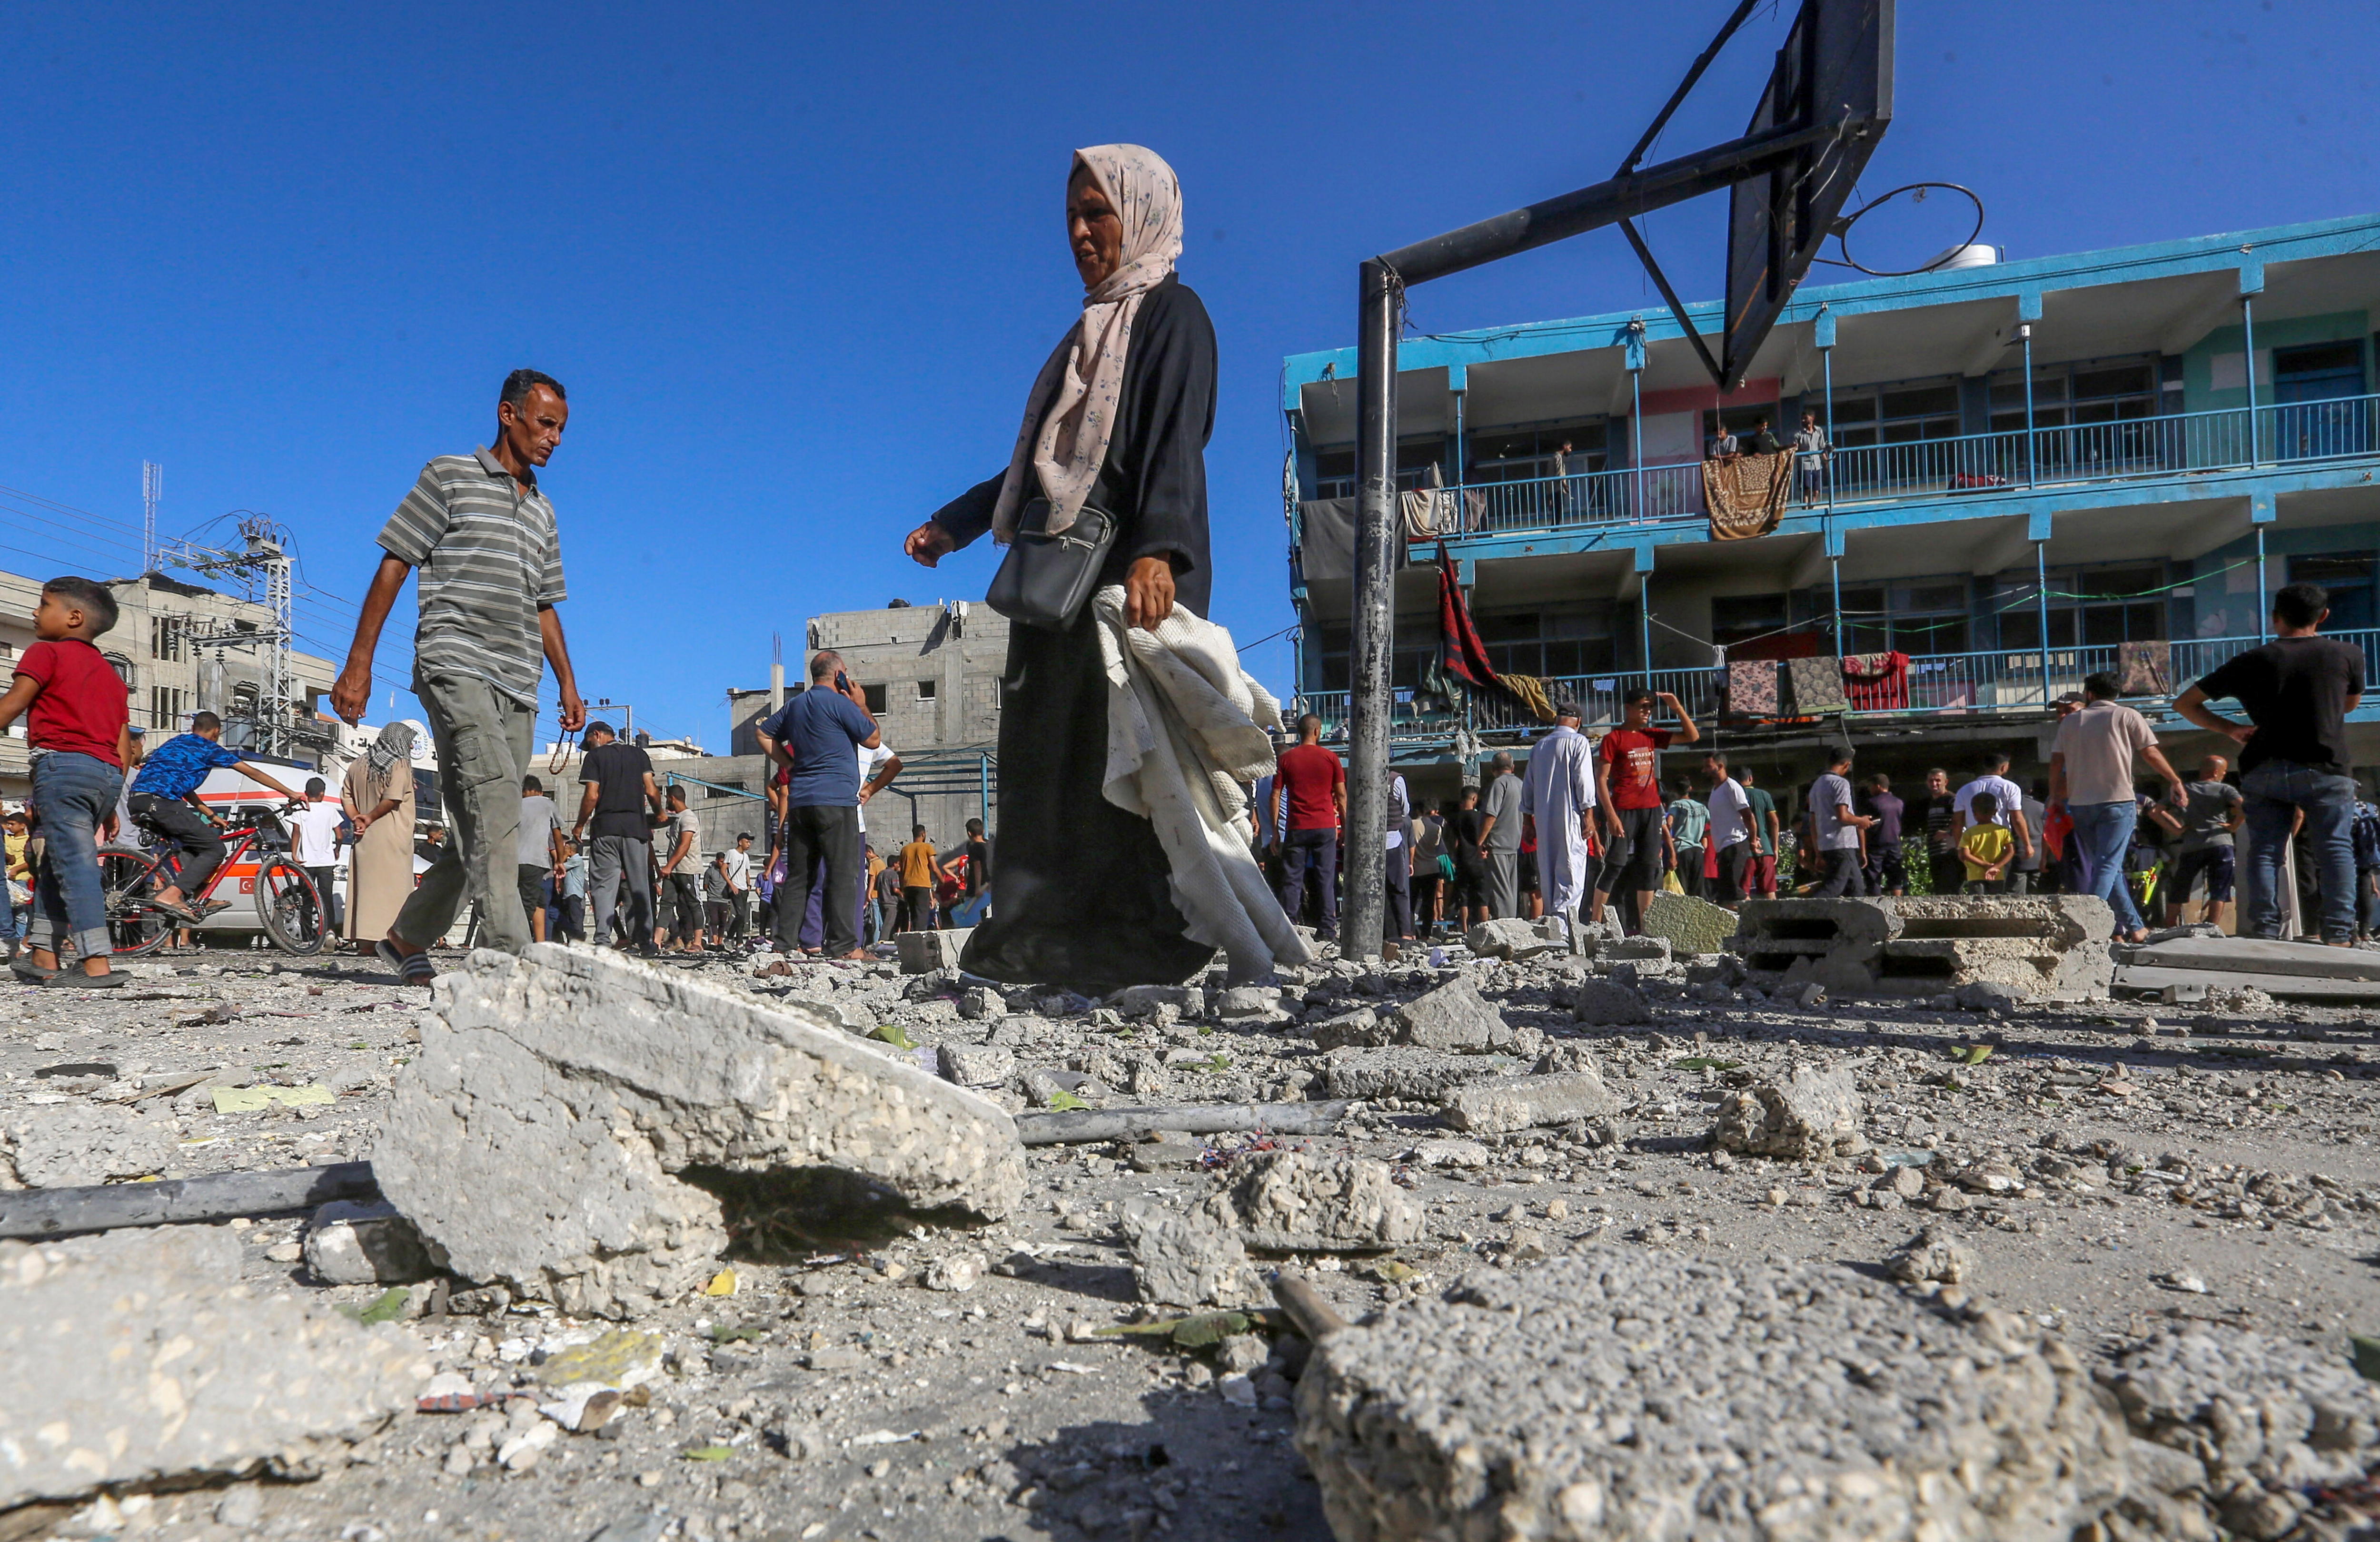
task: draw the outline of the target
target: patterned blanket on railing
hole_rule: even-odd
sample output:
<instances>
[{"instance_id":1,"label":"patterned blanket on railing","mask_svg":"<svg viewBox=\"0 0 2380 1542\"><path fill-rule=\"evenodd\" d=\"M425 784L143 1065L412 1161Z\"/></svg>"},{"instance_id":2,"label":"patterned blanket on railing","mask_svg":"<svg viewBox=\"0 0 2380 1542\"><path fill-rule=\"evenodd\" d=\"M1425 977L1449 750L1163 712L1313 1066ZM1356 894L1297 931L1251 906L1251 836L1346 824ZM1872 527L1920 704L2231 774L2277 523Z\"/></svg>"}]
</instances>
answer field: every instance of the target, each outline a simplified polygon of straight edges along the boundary
<instances>
[{"instance_id":1,"label":"patterned blanket on railing","mask_svg":"<svg viewBox=\"0 0 2380 1542\"><path fill-rule=\"evenodd\" d=\"M1753 538L1773 532L1789 500L1792 457L1790 452L1774 455L1743 454L1729 460L1705 460L1701 468L1711 539L1722 540Z\"/></svg>"},{"instance_id":2,"label":"patterned blanket on railing","mask_svg":"<svg viewBox=\"0 0 2380 1542\"><path fill-rule=\"evenodd\" d=\"M2170 642L2163 640L2121 641L2118 646L2119 694L2128 697L2172 695Z\"/></svg>"}]
</instances>

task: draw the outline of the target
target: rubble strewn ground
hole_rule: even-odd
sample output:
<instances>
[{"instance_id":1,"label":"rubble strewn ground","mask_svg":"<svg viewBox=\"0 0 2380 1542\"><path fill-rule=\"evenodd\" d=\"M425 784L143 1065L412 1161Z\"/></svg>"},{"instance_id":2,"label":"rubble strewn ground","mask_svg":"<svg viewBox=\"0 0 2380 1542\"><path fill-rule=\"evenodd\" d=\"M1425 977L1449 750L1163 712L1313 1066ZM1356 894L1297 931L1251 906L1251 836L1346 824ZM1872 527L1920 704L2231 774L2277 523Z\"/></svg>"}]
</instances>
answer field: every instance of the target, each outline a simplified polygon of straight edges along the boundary
<instances>
[{"instance_id":1,"label":"rubble strewn ground","mask_svg":"<svg viewBox=\"0 0 2380 1542\"><path fill-rule=\"evenodd\" d=\"M2362 1008L2214 990L2162 999L2060 1001L1984 979L1872 998L1744 958L1636 939L1574 958L1510 929L1484 941L1516 959L1425 947L1391 964L1324 961L1270 988L1142 990L1106 1003L895 964L596 963L636 985L616 1020L565 991L499 1032L486 1017L514 965L428 1003L369 962L222 952L140 963L131 990L18 992L0 1032L0 1184L55 1185L395 1158L413 1117L453 1120L477 1073L435 1054L497 1054L568 1120L478 1123L390 1188L422 1195L422 1234L370 1205L239 1221L0 1248L0 1297L46 1291L37 1315L0 1307L0 1334L29 1334L0 1378L0 1494L74 1494L0 1516L0 1535L404 1538L1319 1537L1330 1533L1296 1422L1346 1524L1342 1469L1358 1391L1383 1429L1483 1456L1511 1428L1546 1441L1512 1535L1624 1536L1629 1504L1702 1504L1713 1536L1762 1504L1774 1535L1828 1535L1827 1516L1912 1514L1976 1536L2088 1523L2102 1536L2336 1536L2362 1497L2378 1415L2350 1342L2380 1325L2380 1054ZM417 1279L459 1215L500 1216L519 1248L589 1196L556 1179L563 1134L660 1192L695 1195L668 1269L565 1301L566 1273ZM781 1085L820 1064L819 1043L868 1059L826 1059L969 1115L990 1136L786 1185L812 1127ZM1002 1123L1072 1107L1289 1103L1362 1099L1331 1135L1178 1135L1122 1144L1003 1146ZM132 1369L89 1374L127 1293L71 1290L77 1271L137 1270L160 1247L190 1255ZM1560 1419L1513 1396L1466 1449L1442 1415L1458 1390L1516 1387L1512 1338L1534 1377L1566 1365L1577 1389ZM1316 1353L1268 1309L1261 1274L1297 1266L1358 1335ZM1998 1443L1966 1492L1862 1477L1860 1451L1912 1466L1936 1439ZM227 1406L223 1378L292 1377L298 1358L327 1384L286 1398L299 1430ZM1834 1368L1764 1402L1757 1379L1807 1354ZM1915 1431L1900 1410L1937 1395L1975 1426ZM67 1443L19 1427L75 1387ZM1442 1472L1403 1491L1416 1516L1469 1480ZM690 1002L708 1038L659 1040ZM1730 1335L1696 1299L1736 1302ZM916 1175L956 1154L975 1174ZM587 1257L618 1257L590 1220Z\"/></svg>"}]
</instances>

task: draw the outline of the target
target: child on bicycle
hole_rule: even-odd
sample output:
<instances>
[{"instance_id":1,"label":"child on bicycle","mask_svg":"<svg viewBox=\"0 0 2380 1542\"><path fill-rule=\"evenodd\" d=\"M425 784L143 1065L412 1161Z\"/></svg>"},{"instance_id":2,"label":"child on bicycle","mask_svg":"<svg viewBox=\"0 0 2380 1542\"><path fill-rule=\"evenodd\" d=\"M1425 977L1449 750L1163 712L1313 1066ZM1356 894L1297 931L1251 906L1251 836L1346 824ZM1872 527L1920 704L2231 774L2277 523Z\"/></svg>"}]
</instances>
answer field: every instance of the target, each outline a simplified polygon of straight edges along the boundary
<instances>
[{"instance_id":1,"label":"child on bicycle","mask_svg":"<svg viewBox=\"0 0 2380 1542\"><path fill-rule=\"evenodd\" d=\"M176 882L155 894L153 903L186 924L194 924L227 906L230 902L200 898L227 849L209 813L194 797L212 769L231 769L298 803L306 800L262 770L244 762L239 753L220 745L223 723L215 713L201 710L192 716L190 731L173 737L149 753L133 783L127 801L132 815L178 842L185 854Z\"/></svg>"},{"instance_id":2,"label":"child on bicycle","mask_svg":"<svg viewBox=\"0 0 2380 1542\"><path fill-rule=\"evenodd\" d=\"M111 939L96 851L100 831L113 819L128 753L128 687L91 641L115 625L118 606L104 585L76 577L61 577L44 583L32 621L37 639L18 660L11 686L0 698L0 731L26 715L31 758L32 803L42 821L44 845L36 878L29 953L12 962L12 971L28 983L120 988L125 977L110 972ZM80 972L63 971L59 955L67 939L80 956Z\"/></svg>"}]
</instances>

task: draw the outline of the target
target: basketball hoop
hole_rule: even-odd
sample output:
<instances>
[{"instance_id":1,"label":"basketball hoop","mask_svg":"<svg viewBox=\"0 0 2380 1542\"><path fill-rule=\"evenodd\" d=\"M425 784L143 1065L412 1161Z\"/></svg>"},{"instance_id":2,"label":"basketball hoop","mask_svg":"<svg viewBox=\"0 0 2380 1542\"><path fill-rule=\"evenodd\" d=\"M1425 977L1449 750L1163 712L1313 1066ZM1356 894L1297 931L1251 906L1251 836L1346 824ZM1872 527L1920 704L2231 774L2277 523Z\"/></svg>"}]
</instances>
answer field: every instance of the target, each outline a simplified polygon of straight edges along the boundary
<instances>
[{"instance_id":1,"label":"basketball hoop","mask_svg":"<svg viewBox=\"0 0 2380 1542\"><path fill-rule=\"evenodd\" d=\"M1912 276L1938 269L1973 245L1981 234L1985 222L1985 206L1977 194L1963 186L1937 181L1910 183L1890 190L1834 221L1829 234L1837 239L1841 255L1839 260L1816 259L1831 265L1846 266L1866 275L1882 278ZM1903 194L1914 194L1912 202L1924 202L1927 191L1939 188L1962 196L1974 204L1974 224L1968 235L1923 265L1904 270L1877 270L1853 260L1847 242L1852 227L1860 218Z\"/></svg>"}]
</instances>

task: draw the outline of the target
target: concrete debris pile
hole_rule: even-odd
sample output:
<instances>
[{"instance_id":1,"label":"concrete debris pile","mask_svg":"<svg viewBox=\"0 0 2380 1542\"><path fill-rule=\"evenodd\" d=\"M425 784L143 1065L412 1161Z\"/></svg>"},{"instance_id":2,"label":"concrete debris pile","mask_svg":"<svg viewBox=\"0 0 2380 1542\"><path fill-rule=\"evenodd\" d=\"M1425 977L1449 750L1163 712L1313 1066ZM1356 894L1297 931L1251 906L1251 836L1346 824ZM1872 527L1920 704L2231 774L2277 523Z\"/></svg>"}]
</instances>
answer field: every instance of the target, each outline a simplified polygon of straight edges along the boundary
<instances>
[{"instance_id":1,"label":"concrete debris pile","mask_svg":"<svg viewBox=\"0 0 2380 1542\"><path fill-rule=\"evenodd\" d=\"M2380 953L2263 939L2197 935L2178 937L2126 950L2113 980L2119 991L2155 994L2173 1004L2201 1006L2206 1011L2240 1013L2258 1008L2247 993L2298 1002L2351 1005L2380 1002Z\"/></svg>"},{"instance_id":2,"label":"concrete debris pile","mask_svg":"<svg viewBox=\"0 0 2380 1542\"><path fill-rule=\"evenodd\" d=\"M1263 1299L1263 1286L1249 1260L1249 1248L1270 1253L1379 1252L1419 1240L1423 1232L1422 1210L1393 1181L1390 1168L1378 1160L1280 1149L1256 1154L1226 1169L1205 1197L1182 1211L1127 1207L1123 1226L1134 1257L1135 1284L1143 1299L1185 1306L1245 1305Z\"/></svg>"},{"instance_id":3,"label":"concrete debris pile","mask_svg":"<svg viewBox=\"0 0 2380 1542\"><path fill-rule=\"evenodd\" d=\"M334 1454L409 1407L429 1367L411 1330L393 1325L362 1329L328 1307L241 1287L241 1246L220 1229L127 1232L41 1245L0 1241L0 1513L30 1501L73 1500L98 1489L254 1475L310 1475Z\"/></svg>"},{"instance_id":4,"label":"concrete debris pile","mask_svg":"<svg viewBox=\"0 0 2380 1542\"><path fill-rule=\"evenodd\" d=\"M2090 896L2063 894L2034 897L1893 897L1864 899L1786 898L1745 901L1731 947L1746 961L1754 983L1771 991L1813 983L1836 995L1933 996L1971 985L1999 986L2014 1000L2090 1000L2107 996L2112 973L2113 914L2105 902Z\"/></svg>"},{"instance_id":5,"label":"concrete debris pile","mask_svg":"<svg viewBox=\"0 0 2380 1542\"><path fill-rule=\"evenodd\" d=\"M1848 1071L1802 1063L1781 1078L1756 1081L1728 1094L1720 1104L1710 1134L1716 1147L1738 1154L1813 1161L1858 1153L1865 1145L1859 1133L1864 1102Z\"/></svg>"},{"instance_id":6,"label":"concrete debris pile","mask_svg":"<svg viewBox=\"0 0 2380 1542\"><path fill-rule=\"evenodd\" d=\"M727 1243L719 1199L681 1176L694 1170L780 1178L824 1169L871 1184L903 1206L999 1217L1015 1208L1025 1181L1014 1120L985 1099L868 1045L798 1002L774 1007L592 951L538 944L517 958L482 951L440 978L423 1020L419 1059L398 1085L374 1165L385 1196L419 1231L434 1258L459 1276L581 1313L625 1317L685 1293L713 1266Z\"/></svg>"},{"instance_id":7,"label":"concrete debris pile","mask_svg":"<svg viewBox=\"0 0 2380 1542\"><path fill-rule=\"evenodd\" d=\"M1300 1385L1300 1447L1319 1480L1334 1534L1344 1542L1443 1536L1646 1538L2148 1538L2330 1536L2362 1522L2353 1500L2380 1451L2380 1389L2301 1346L2229 1329L2168 1333L2120 1354L2092 1376L2063 1344L2006 1311L1947 1312L1841 1268L1772 1265L1739 1269L1655 1251L1593 1247L1529 1269L1466 1273L1442 1296L1390 1306L1376 1323L1327 1335ZM1904 1279L1961 1279L1973 1261L1926 1236L1899 1257Z\"/></svg>"},{"instance_id":8,"label":"concrete debris pile","mask_svg":"<svg viewBox=\"0 0 2380 1542\"><path fill-rule=\"evenodd\" d=\"M84 1186L157 1174L173 1161L175 1142L171 1123L138 1115L128 1108L103 1104L73 1106L20 1118L0 1133L0 1180L13 1175L15 1186L43 1188Z\"/></svg>"},{"instance_id":9,"label":"concrete debris pile","mask_svg":"<svg viewBox=\"0 0 2380 1542\"><path fill-rule=\"evenodd\" d=\"M1340 1542L1382 1542L1415 1536L2063 1538L2123 1499L2131 1487L2127 1435L2071 1356L1999 1313L1970 1327L1844 1269L1770 1265L1741 1269L1653 1250L1594 1247L1521 1270L1467 1272L1444 1295L1390 1306L1377 1322L1326 1336L1299 1386L1299 1446L1318 1477Z\"/></svg>"}]
</instances>

